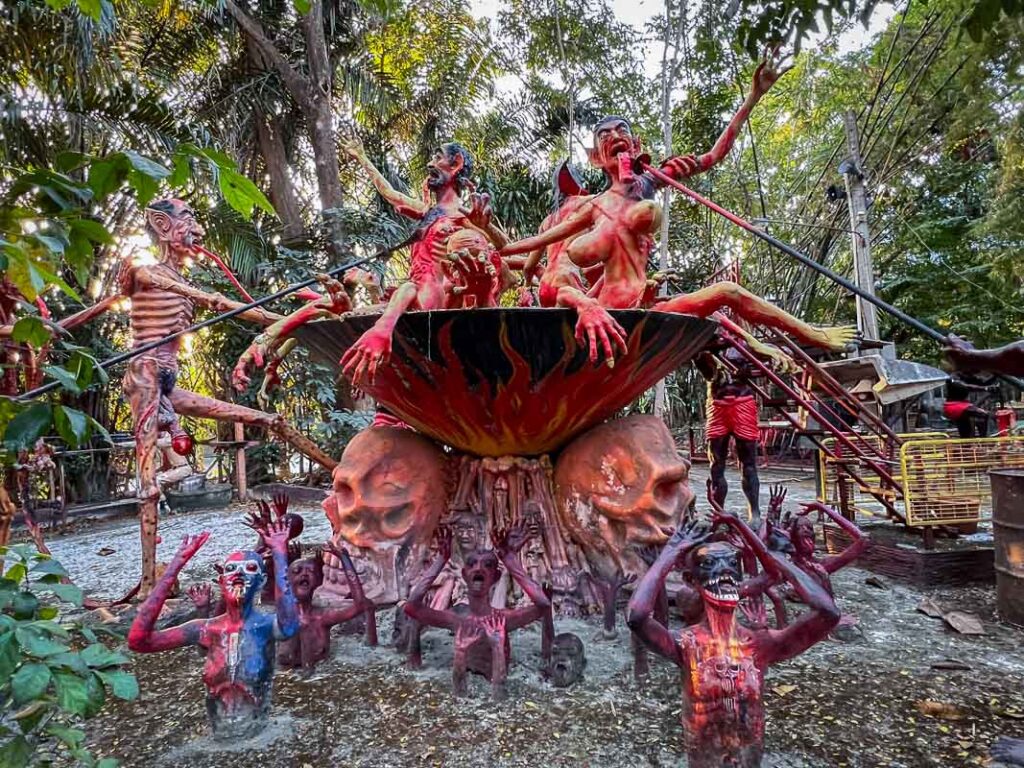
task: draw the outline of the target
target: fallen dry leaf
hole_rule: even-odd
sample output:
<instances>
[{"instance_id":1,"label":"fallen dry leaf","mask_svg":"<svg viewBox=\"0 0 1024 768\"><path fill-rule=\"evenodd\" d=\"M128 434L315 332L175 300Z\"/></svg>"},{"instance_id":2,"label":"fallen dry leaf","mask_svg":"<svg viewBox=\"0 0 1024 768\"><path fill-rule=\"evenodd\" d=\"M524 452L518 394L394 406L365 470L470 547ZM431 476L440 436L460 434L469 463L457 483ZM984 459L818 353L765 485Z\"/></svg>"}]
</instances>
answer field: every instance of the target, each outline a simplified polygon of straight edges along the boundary
<instances>
[{"instance_id":1,"label":"fallen dry leaf","mask_svg":"<svg viewBox=\"0 0 1024 768\"><path fill-rule=\"evenodd\" d=\"M928 716L951 720L957 720L962 719L963 713L953 704L931 700L920 700L916 702L916 707L921 714Z\"/></svg>"},{"instance_id":2,"label":"fallen dry leaf","mask_svg":"<svg viewBox=\"0 0 1024 768\"><path fill-rule=\"evenodd\" d=\"M985 635L985 630L983 624L976 615L959 611L952 611L942 616L943 620L951 627L958 632L962 634L973 635Z\"/></svg>"},{"instance_id":3,"label":"fallen dry leaf","mask_svg":"<svg viewBox=\"0 0 1024 768\"><path fill-rule=\"evenodd\" d=\"M926 597L916 606L916 610L932 618L941 618L945 611L932 597Z\"/></svg>"},{"instance_id":4,"label":"fallen dry leaf","mask_svg":"<svg viewBox=\"0 0 1024 768\"><path fill-rule=\"evenodd\" d=\"M793 691L798 687L794 685L780 685L772 688L773 691L780 696L784 696Z\"/></svg>"}]
</instances>

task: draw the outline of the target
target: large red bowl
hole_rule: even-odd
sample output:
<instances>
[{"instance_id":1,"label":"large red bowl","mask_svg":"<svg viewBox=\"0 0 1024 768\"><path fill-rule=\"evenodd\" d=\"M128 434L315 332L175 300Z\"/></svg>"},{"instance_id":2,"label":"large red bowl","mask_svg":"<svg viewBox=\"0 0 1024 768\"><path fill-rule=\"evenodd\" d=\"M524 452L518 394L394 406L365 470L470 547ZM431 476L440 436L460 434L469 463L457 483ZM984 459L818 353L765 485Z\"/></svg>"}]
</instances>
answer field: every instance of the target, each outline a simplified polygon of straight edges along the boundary
<instances>
[{"instance_id":1,"label":"large red bowl","mask_svg":"<svg viewBox=\"0 0 1024 768\"><path fill-rule=\"evenodd\" d=\"M589 362L586 350L574 341L575 313L569 310L537 308L498 308L405 313L397 324L390 363L380 366L375 382L361 388L412 427L446 445L479 456L536 455L556 450L580 432L607 419L651 386L700 352L718 327L714 321L683 315L637 310L611 311L628 336L628 353L616 359L614 367ZM372 314L306 324L294 335L321 360L337 367L341 356L380 316Z\"/></svg>"}]
</instances>

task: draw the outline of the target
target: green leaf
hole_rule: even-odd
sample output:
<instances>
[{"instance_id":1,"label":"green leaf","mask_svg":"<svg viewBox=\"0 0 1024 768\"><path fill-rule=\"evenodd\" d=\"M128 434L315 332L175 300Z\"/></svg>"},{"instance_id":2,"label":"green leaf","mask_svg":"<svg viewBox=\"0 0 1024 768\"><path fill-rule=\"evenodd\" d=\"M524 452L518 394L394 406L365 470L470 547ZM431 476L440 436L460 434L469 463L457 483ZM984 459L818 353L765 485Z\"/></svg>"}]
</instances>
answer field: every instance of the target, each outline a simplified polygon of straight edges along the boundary
<instances>
[{"instance_id":1,"label":"green leaf","mask_svg":"<svg viewBox=\"0 0 1024 768\"><path fill-rule=\"evenodd\" d=\"M51 671L45 664L37 663L28 663L20 667L11 678L11 688L15 704L19 706L38 698L45 692L51 680Z\"/></svg>"},{"instance_id":2,"label":"green leaf","mask_svg":"<svg viewBox=\"0 0 1024 768\"><path fill-rule=\"evenodd\" d=\"M293 0L293 5L295 9L299 14L303 15L307 14L310 10L311 6L311 0Z\"/></svg>"},{"instance_id":3,"label":"green leaf","mask_svg":"<svg viewBox=\"0 0 1024 768\"><path fill-rule=\"evenodd\" d=\"M226 202L234 209L246 217L250 216L254 206L258 206L268 213L273 214L274 210L269 201L250 179L234 170L222 168L219 174L219 188Z\"/></svg>"},{"instance_id":4,"label":"green leaf","mask_svg":"<svg viewBox=\"0 0 1024 768\"><path fill-rule=\"evenodd\" d=\"M114 758L110 757L106 757L99 760L96 764L95 768L117 768L119 762Z\"/></svg>"},{"instance_id":5,"label":"green leaf","mask_svg":"<svg viewBox=\"0 0 1024 768\"><path fill-rule=\"evenodd\" d=\"M106 443L112 445L113 443L112 437L106 427L91 416L89 418L90 424L92 428L98 436L102 437Z\"/></svg>"},{"instance_id":6,"label":"green leaf","mask_svg":"<svg viewBox=\"0 0 1024 768\"><path fill-rule=\"evenodd\" d=\"M148 174L133 170L129 174L128 179L130 184L135 191L140 206L145 206L156 197L159 190L159 181Z\"/></svg>"},{"instance_id":7,"label":"green leaf","mask_svg":"<svg viewBox=\"0 0 1024 768\"><path fill-rule=\"evenodd\" d=\"M128 173L129 165L126 158L121 155L113 155L105 159L95 161L89 166L88 184L97 199L101 199L117 190Z\"/></svg>"},{"instance_id":8,"label":"green leaf","mask_svg":"<svg viewBox=\"0 0 1024 768\"><path fill-rule=\"evenodd\" d=\"M67 577L68 573L58 561L51 558L43 558L30 567L29 572L32 574L52 574L63 577Z\"/></svg>"},{"instance_id":9,"label":"green leaf","mask_svg":"<svg viewBox=\"0 0 1024 768\"><path fill-rule=\"evenodd\" d=\"M36 403L16 415L8 424L3 436L4 444L13 451L31 447L49 429L53 416L51 407L44 403ZM8 573L8 577L15 578Z\"/></svg>"},{"instance_id":10,"label":"green leaf","mask_svg":"<svg viewBox=\"0 0 1024 768\"><path fill-rule=\"evenodd\" d=\"M57 654L47 657L46 661L51 669L61 668L66 668L84 677L90 670L88 665L77 652L70 651L65 653Z\"/></svg>"},{"instance_id":11,"label":"green leaf","mask_svg":"<svg viewBox=\"0 0 1024 768\"><path fill-rule=\"evenodd\" d=\"M57 697L57 702L61 709L71 714L85 716L90 708L90 692L86 680L72 673L60 672L53 672ZM89 679L93 679L90 674Z\"/></svg>"},{"instance_id":12,"label":"green leaf","mask_svg":"<svg viewBox=\"0 0 1024 768\"><path fill-rule=\"evenodd\" d=\"M27 575L27 566L23 563L16 563L7 570L5 574L5 578L14 582L20 585Z\"/></svg>"},{"instance_id":13,"label":"green leaf","mask_svg":"<svg viewBox=\"0 0 1024 768\"><path fill-rule=\"evenodd\" d=\"M87 439L89 432L89 420L85 413L65 406L55 406L53 410L54 423L62 439L70 445L76 447Z\"/></svg>"},{"instance_id":14,"label":"green leaf","mask_svg":"<svg viewBox=\"0 0 1024 768\"><path fill-rule=\"evenodd\" d=\"M4 246L5 253L8 259L8 264L6 275L9 281L25 296L28 301L35 301L45 284L38 272L32 268L32 262L20 244L8 243Z\"/></svg>"},{"instance_id":15,"label":"green leaf","mask_svg":"<svg viewBox=\"0 0 1024 768\"><path fill-rule=\"evenodd\" d=\"M84 661L91 667L103 667L116 666L129 663L130 659L123 654L111 650L101 643L93 643L81 651L80 654Z\"/></svg>"},{"instance_id":16,"label":"green leaf","mask_svg":"<svg viewBox=\"0 0 1024 768\"><path fill-rule=\"evenodd\" d=\"M137 680L133 674L124 670L112 670L108 671L98 670L96 672L100 677L110 688L113 695L118 698L130 701L136 699L139 694L139 689Z\"/></svg>"},{"instance_id":17,"label":"green leaf","mask_svg":"<svg viewBox=\"0 0 1024 768\"><path fill-rule=\"evenodd\" d=\"M52 735L65 744L71 747L77 747L84 739L86 735L83 730L68 727L55 723L49 723L46 728L46 732Z\"/></svg>"},{"instance_id":18,"label":"green leaf","mask_svg":"<svg viewBox=\"0 0 1024 768\"><path fill-rule=\"evenodd\" d=\"M84 595L82 589L75 585L71 584L49 584L44 588L54 594L63 601L71 603L78 607L82 606L84 599Z\"/></svg>"},{"instance_id":19,"label":"green leaf","mask_svg":"<svg viewBox=\"0 0 1024 768\"><path fill-rule=\"evenodd\" d=\"M36 631L29 630L24 627L18 627L15 632L16 637L19 643L28 654L39 658L44 658L68 651L68 646L57 642Z\"/></svg>"},{"instance_id":20,"label":"green leaf","mask_svg":"<svg viewBox=\"0 0 1024 768\"><path fill-rule=\"evenodd\" d=\"M20 735L15 737L0 748L0 766L4 766L4 768L23 768L28 765L32 757L33 750L31 744L22 736Z\"/></svg>"},{"instance_id":21,"label":"green leaf","mask_svg":"<svg viewBox=\"0 0 1024 768\"><path fill-rule=\"evenodd\" d=\"M49 620L55 619L59 615L60 611L56 606L48 605L40 607L37 613L40 619Z\"/></svg>"},{"instance_id":22,"label":"green leaf","mask_svg":"<svg viewBox=\"0 0 1024 768\"><path fill-rule=\"evenodd\" d=\"M46 4L52 9L56 11L60 11L64 9L71 5L72 0L46 0Z\"/></svg>"},{"instance_id":23,"label":"green leaf","mask_svg":"<svg viewBox=\"0 0 1024 768\"><path fill-rule=\"evenodd\" d=\"M85 218L73 219L68 223L72 232L81 234L91 242L101 244L108 244L113 243L113 237L107 229L99 222Z\"/></svg>"},{"instance_id":24,"label":"green leaf","mask_svg":"<svg viewBox=\"0 0 1024 768\"><path fill-rule=\"evenodd\" d=\"M30 315L20 318L13 326L11 336L14 341L21 343L26 343L38 349L47 344L51 338L51 333L39 316Z\"/></svg>"},{"instance_id":25,"label":"green leaf","mask_svg":"<svg viewBox=\"0 0 1024 768\"><path fill-rule=\"evenodd\" d=\"M77 377L71 372L62 367L54 366L44 366L43 371L56 380L66 389L75 394L79 394L83 391L77 381Z\"/></svg>"},{"instance_id":26,"label":"green leaf","mask_svg":"<svg viewBox=\"0 0 1024 768\"><path fill-rule=\"evenodd\" d=\"M77 6L82 14L87 16L97 23L101 20L102 10L102 4L101 0L76 0Z\"/></svg>"},{"instance_id":27,"label":"green leaf","mask_svg":"<svg viewBox=\"0 0 1024 768\"><path fill-rule=\"evenodd\" d=\"M98 714L106 700L106 691L99 677L95 674L91 674L86 679L86 687L88 698L87 702L86 717L91 717Z\"/></svg>"},{"instance_id":28,"label":"green leaf","mask_svg":"<svg viewBox=\"0 0 1024 768\"><path fill-rule=\"evenodd\" d=\"M37 262L32 265L46 284L54 284L61 288L62 291L78 302L82 303L81 297L64 280L64 279L55 273L50 271L47 267Z\"/></svg>"},{"instance_id":29,"label":"green leaf","mask_svg":"<svg viewBox=\"0 0 1024 768\"><path fill-rule=\"evenodd\" d=\"M122 153L128 160L132 168L154 179L158 180L166 178L171 175L171 171L156 162L133 151L127 150Z\"/></svg>"},{"instance_id":30,"label":"green leaf","mask_svg":"<svg viewBox=\"0 0 1024 768\"><path fill-rule=\"evenodd\" d=\"M18 651L17 642L14 633L12 632L6 634L0 635L0 685L5 684L14 672L20 662L20 655Z\"/></svg>"}]
</instances>

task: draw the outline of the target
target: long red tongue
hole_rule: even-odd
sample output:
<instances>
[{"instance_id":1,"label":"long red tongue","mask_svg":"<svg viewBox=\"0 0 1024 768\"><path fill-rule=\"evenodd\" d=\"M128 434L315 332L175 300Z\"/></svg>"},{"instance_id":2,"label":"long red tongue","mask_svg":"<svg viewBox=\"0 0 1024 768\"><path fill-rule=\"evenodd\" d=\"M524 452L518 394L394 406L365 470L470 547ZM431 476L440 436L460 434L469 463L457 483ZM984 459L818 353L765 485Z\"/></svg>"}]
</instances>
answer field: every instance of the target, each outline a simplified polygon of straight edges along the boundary
<instances>
[{"instance_id":1,"label":"long red tongue","mask_svg":"<svg viewBox=\"0 0 1024 768\"><path fill-rule=\"evenodd\" d=\"M192 245L194 251L206 256L216 263L223 273L236 288L242 296L249 302L253 302L255 300L240 283L236 277L223 260L215 253L199 245Z\"/></svg>"}]
</instances>

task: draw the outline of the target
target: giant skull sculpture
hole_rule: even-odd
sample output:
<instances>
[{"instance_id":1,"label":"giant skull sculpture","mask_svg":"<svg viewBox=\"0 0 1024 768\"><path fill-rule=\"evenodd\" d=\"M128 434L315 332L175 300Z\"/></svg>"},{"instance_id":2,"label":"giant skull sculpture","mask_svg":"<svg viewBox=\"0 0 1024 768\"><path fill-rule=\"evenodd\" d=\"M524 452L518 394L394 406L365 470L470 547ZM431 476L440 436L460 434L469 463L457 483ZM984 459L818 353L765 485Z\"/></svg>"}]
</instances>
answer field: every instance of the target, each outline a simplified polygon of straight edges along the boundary
<instances>
[{"instance_id":1,"label":"giant skull sculpture","mask_svg":"<svg viewBox=\"0 0 1024 768\"><path fill-rule=\"evenodd\" d=\"M388 427L372 427L360 433L349 442L333 475L333 489L323 506L332 527L335 542L349 544L368 597L379 603L396 601L399 597L399 584L405 584L404 571L415 562L414 551L429 542L448 501L446 458L439 447L426 438L407 429Z\"/></svg>"},{"instance_id":2,"label":"giant skull sculpture","mask_svg":"<svg viewBox=\"0 0 1024 768\"><path fill-rule=\"evenodd\" d=\"M580 436L565 448L556 462L554 476L559 517L572 539L581 547L592 569L602 578L611 578L617 571L640 572L643 568L634 551L634 546L662 543L666 537L661 528L676 526L694 497L688 483L689 463L679 456L668 429L659 418L648 415L634 415L598 426Z\"/></svg>"}]
</instances>

